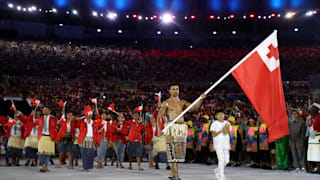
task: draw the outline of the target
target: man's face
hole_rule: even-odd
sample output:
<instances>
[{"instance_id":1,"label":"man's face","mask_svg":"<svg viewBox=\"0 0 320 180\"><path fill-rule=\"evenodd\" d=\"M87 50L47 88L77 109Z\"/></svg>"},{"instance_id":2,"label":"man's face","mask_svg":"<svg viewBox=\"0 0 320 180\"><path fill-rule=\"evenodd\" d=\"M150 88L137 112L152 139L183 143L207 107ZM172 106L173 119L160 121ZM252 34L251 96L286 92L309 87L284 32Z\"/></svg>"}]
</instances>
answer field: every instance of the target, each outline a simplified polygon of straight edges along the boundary
<instances>
[{"instance_id":1,"label":"man's face","mask_svg":"<svg viewBox=\"0 0 320 180\"><path fill-rule=\"evenodd\" d=\"M67 119L71 119L73 115L72 113L68 113L67 115Z\"/></svg>"},{"instance_id":2,"label":"man's face","mask_svg":"<svg viewBox=\"0 0 320 180\"><path fill-rule=\"evenodd\" d=\"M138 113L134 113L133 115L133 119L138 120L139 116Z\"/></svg>"},{"instance_id":3,"label":"man's face","mask_svg":"<svg viewBox=\"0 0 320 180\"><path fill-rule=\"evenodd\" d=\"M255 122L256 121L253 121L249 122L250 126L252 126L252 127L256 125Z\"/></svg>"},{"instance_id":4,"label":"man's face","mask_svg":"<svg viewBox=\"0 0 320 180\"><path fill-rule=\"evenodd\" d=\"M169 92L171 96L172 97L178 97L179 93L179 86L177 85L173 86L171 86Z\"/></svg>"},{"instance_id":5,"label":"man's face","mask_svg":"<svg viewBox=\"0 0 320 180\"><path fill-rule=\"evenodd\" d=\"M104 112L101 116L101 119L104 120L107 118L106 112L105 114Z\"/></svg>"},{"instance_id":6,"label":"man's face","mask_svg":"<svg viewBox=\"0 0 320 180\"><path fill-rule=\"evenodd\" d=\"M312 107L311 111L311 115L312 113L314 115L318 113L318 108L314 107Z\"/></svg>"},{"instance_id":7,"label":"man's face","mask_svg":"<svg viewBox=\"0 0 320 180\"><path fill-rule=\"evenodd\" d=\"M296 120L298 120L300 116L299 115L296 111L293 111L293 115Z\"/></svg>"},{"instance_id":8,"label":"man's face","mask_svg":"<svg viewBox=\"0 0 320 180\"><path fill-rule=\"evenodd\" d=\"M123 122L124 121L124 117L123 114L119 114L118 119L119 122Z\"/></svg>"},{"instance_id":9,"label":"man's face","mask_svg":"<svg viewBox=\"0 0 320 180\"><path fill-rule=\"evenodd\" d=\"M50 109L46 107L44 109L44 113L45 115L49 115L50 113Z\"/></svg>"},{"instance_id":10,"label":"man's face","mask_svg":"<svg viewBox=\"0 0 320 180\"><path fill-rule=\"evenodd\" d=\"M106 114L106 119L111 120L112 120L112 116L113 115L109 114L107 116Z\"/></svg>"}]
</instances>

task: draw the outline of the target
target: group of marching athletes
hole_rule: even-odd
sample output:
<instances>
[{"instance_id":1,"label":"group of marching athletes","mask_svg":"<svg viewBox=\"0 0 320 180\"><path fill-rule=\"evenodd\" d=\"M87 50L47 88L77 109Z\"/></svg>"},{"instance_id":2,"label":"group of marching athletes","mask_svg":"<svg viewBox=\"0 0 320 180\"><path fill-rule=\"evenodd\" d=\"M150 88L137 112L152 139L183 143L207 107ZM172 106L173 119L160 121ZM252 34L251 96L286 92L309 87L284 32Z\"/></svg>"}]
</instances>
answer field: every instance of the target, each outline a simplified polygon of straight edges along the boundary
<instances>
[{"instance_id":1,"label":"group of marching athletes","mask_svg":"<svg viewBox=\"0 0 320 180\"><path fill-rule=\"evenodd\" d=\"M6 129L6 137L8 138L7 149L7 154L9 158L7 165L19 165L19 161L23 156L23 150L25 150L25 156L27 160L26 165L29 165L31 160L31 166L37 166L37 158L42 167L39 171L44 172L49 172L48 165L50 157L55 155L55 142L59 142L59 163L57 167L61 168L65 154L68 153L69 161L68 169L72 169L74 165L74 157L79 159L79 152L81 154L83 169L87 171L93 168L95 160L97 163L97 168L102 168L108 148L114 149L117 159L117 167L124 168L123 163L125 155L125 149L127 145L127 154L129 158L129 169L132 169L132 164L133 158L136 158L138 163L138 170L142 171L141 164L142 148L142 136L147 130L146 137L150 139L154 135L153 131L159 131L151 122L147 123L143 123L138 111L133 112L132 120L125 120L124 115L119 112L115 120L113 115L104 113L100 115L97 109L93 120L94 115L92 107L88 105L85 109L85 117L74 117L71 112L67 113L63 110L60 120L51 114L51 110L48 106L43 109L43 114L41 117L38 112L34 110L27 116L16 110L13 118L0 116L0 122Z\"/></svg>"},{"instance_id":2,"label":"group of marching athletes","mask_svg":"<svg viewBox=\"0 0 320 180\"><path fill-rule=\"evenodd\" d=\"M156 164L155 168L159 170L159 163L166 163L167 170L171 170L170 179L179 180L178 163L184 162L188 149L196 147L188 140L190 135L195 137L191 122L186 123L182 117L172 124L179 114L191 104L179 98L179 86L172 83L169 87L170 97L161 104L159 101L157 108L149 122L144 123L139 111L133 111L131 120L126 120L123 114L111 110L110 114L104 113L100 114L98 108L90 105L84 107L84 117L77 117L63 108L60 120L51 114L51 107L44 106L41 117L39 111L33 110L30 115L25 116L19 110L14 110L14 118L0 116L0 125L6 130L5 135L8 139L7 148L8 166L19 165L19 161L23 156L23 149L27 160L26 165L36 166L38 162L42 167L39 172L49 172L48 165L51 158L55 153L55 143L59 142L59 169L64 162L64 157L68 153L69 161L68 169L72 169L81 155L83 170L88 171L94 167L94 161L98 162L96 168L102 168L108 149L115 150L117 168L124 168L123 163L126 150L129 161L128 169L133 170L132 163L136 157L139 172L143 170L141 163L143 144L146 144L149 162L149 167L153 167L153 160ZM202 125L201 135L210 134L213 141L201 137L200 146L206 142L210 142L209 149L216 152L218 161L218 168L214 171L219 179L224 179L224 168L229 162L230 157L229 150L235 163L239 157L237 149L241 148L237 142L246 142L246 149L253 161L257 155L257 147L264 152L269 150L267 139L267 128L260 118L258 128L254 119L249 120L250 127L244 133L241 129L234 118L229 117L227 121L223 110L215 110L215 120ZM300 147L305 137L305 132L300 133L301 111L293 108L293 118L290 122L290 136L277 140L276 145L277 160L279 165L284 164L282 169L288 169L288 156L282 157L284 139L290 139L290 147L292 152L297 154L293 159L295 168L305 171L304 157ZM312 109L309 125L310 129L308 155L308 161L316 162L315 166L319 167L320 158L319 154L320 148L319 135L320 129L320 105L316 104ZM200 101L189 110L197 111L206 95L201 95ZM203 116L208 122L210 117ZM294 141L300 144L293 146ZM247 134L245 141L243 134ZM268 160L264 164L271 164ZM172 163L171 168L168 163ZM172 126L168 126L171 122ZM162 132L166 127L166 131Z\"/></svg>"},{"instance_id":3,"label":"group of marching athletes","mask_svg":"<svg viewBox=\"0 0 320 180\"><path fill-rule=\"evenodd\" d=\"M117 160L117 167L124 168L123 163L126 150L129 161L129 165L128 169L133 170L132 163L136 157L139 172L143 170L141 163L143 144L147 144L147 151L149 158L149 166L153 167L152 159L156 163L154 168L159 169L159 163L167 163L166 169L171 171L171 179L180 179L178 175L178 163L183 162L185 158L187 125L184 123L183 118L176 123L164 134L162 131L166 125L181 113L190 103L179 99L178 94L179 94L178 85L170 85L170 91L171 97L162 103L158 102L157 109L149 122L143 123L141 115L139 111L133 111L131 120L126 120L123 114L111 110L112 114L104 113L100 114L97 106L87 105L84 109L84 117L76 117L70 112L66 112L65 107L62 108L62 114L59 119L52 114L52 108L45 105L41 108L42 114L36 110L38 106L28 115L24 115L15 108L13 118L9 117L0 116L0 124L6 131L6 136L8 140L7 146L8 166L15 165L19 166L19 161L23 156L23 150L25 150L25 156L27 160L26 165L37 166L38 160L41 167L40 172L49 172L48 163L55 154L55 144L59 142L59 163L57 167L60 168L67 153L69 157L69 163L68 168L72 169L76 160L81 156L83 169L88 171L94 167L94 162L97 161L97 168L101 168L107 152L109 148L113 148L115 152ZM193 111L199 108L206 95L202 95L201 101L192 109ZM170 161L172 164L172 169L169 165ZM166 118L168 122L164 122Z\"/></svg>"}]
</instances>

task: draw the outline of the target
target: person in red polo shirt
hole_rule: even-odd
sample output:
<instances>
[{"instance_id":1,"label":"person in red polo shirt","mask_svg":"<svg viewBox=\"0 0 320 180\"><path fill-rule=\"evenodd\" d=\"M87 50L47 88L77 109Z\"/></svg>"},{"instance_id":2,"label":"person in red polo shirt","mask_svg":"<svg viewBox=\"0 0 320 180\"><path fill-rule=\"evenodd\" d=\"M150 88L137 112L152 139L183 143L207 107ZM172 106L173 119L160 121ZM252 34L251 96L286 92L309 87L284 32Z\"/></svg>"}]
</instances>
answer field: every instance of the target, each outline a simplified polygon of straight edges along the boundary
<instances>
[{"instance_id":1,"label":"person in red polo shirt","mask_svg":"<svg viewBox=\"0 0 320 180\"><path fill-rule=\"evenodd\" d=\"M133 158L137 157L138 169L138 170L143 171L143 170L141 167L142 146L142 135L145 131L145 127L143 123L142 124L142 119L143 118L139 117L139 112L135 111L134 110L133 116L133 120L128 121L128 125L130 129L128 139L128 154L127 152L129 159L129 170L133 169L132 168L132 162Z\"/></svg>"},{"instance_id":2,"label":"person in red polo shirt","mask_svg":"<svg viewBox=\"0 0 320 180\"><path fill-rule=\"evenodd\" d=\"M122 164L122 163L124 160L125 145L127 144L126 137L128 133L128 126L123 115L124 114L119 114L117 120L112 126L112 133L113 131L112 137L112 141L114 142L116 154L117 156L117 168L118 168L120 164L120 168L124 168Z\"/></svg>"}]
</instances>

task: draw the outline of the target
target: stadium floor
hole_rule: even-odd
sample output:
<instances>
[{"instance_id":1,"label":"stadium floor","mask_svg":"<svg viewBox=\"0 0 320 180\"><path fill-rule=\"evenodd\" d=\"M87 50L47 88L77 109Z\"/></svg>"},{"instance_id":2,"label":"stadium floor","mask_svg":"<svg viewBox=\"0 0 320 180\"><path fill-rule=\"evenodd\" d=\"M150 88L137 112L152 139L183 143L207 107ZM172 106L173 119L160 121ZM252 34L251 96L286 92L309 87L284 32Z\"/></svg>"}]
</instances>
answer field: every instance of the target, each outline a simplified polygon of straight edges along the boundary
<instances>
[{"instance_id":1,"label":"stadium floor","mask_svg":"<svg viewBox=\"0 0 320 180\"><path fill-rule=\"evenodd\" d=\"M76 180L86 180L90 179L99 180L103 180L107 179L118 180L126 179L127 180L168 180L168 172L165 168L165 164L160 164L160 170L156 170L148 167L148 163L141 163L144 170L142 172L137 170L137 164L133 163L133 170L127 170L128 163L124 163L125 169L118 169L114 166L110 166L110 164L102 169L93 169L88 172L84 172L81 167L81 165L71 170L64 166L61 168L56 168L56 165L49 165L50 172L46 173L40 173L39 171L40 167L26 167L22 166L18 167L6 167L2 158L0 165L0 179L3 180ZM304 174L287 171L267 170L244 167L226 167L225 172L226 180L299 180L319 179L320 175L316 174ZM214 168L218 165L190 164L180 164L180 177L184 180L212 180L216 179L214 172ZM25 161L21 161L21 165L23 165ZM55 164L57 164L57 159L55 159Z\"/></svg>"}]
</instances>

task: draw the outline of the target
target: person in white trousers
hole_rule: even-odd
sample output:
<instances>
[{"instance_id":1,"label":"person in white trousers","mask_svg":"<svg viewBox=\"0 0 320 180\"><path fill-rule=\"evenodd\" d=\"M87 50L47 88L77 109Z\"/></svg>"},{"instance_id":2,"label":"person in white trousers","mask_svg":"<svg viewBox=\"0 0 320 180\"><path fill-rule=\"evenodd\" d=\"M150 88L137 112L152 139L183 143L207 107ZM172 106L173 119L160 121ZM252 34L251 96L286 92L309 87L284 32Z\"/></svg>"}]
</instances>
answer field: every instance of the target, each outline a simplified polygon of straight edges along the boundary
<instances>
[{"instance_id":1,"label":"person in white trousers","mask_svg":"<svg viewBox=\"0 0 320 180\"><path fill-rule=\"evenodd\" d=\"M215 148L218 159L218 168L214 170L218 179L224 179L224 170L225 166L229 163L230 155L229 156L230 145L230 141L229 134L232 128L229 122L224 120L225 119L225 115L223 110L216 110L215 114L215 118L216 120L211 124L210 129L211 134L212 132L213 142L214 148Z\"/></svg>"}]
</instances>

